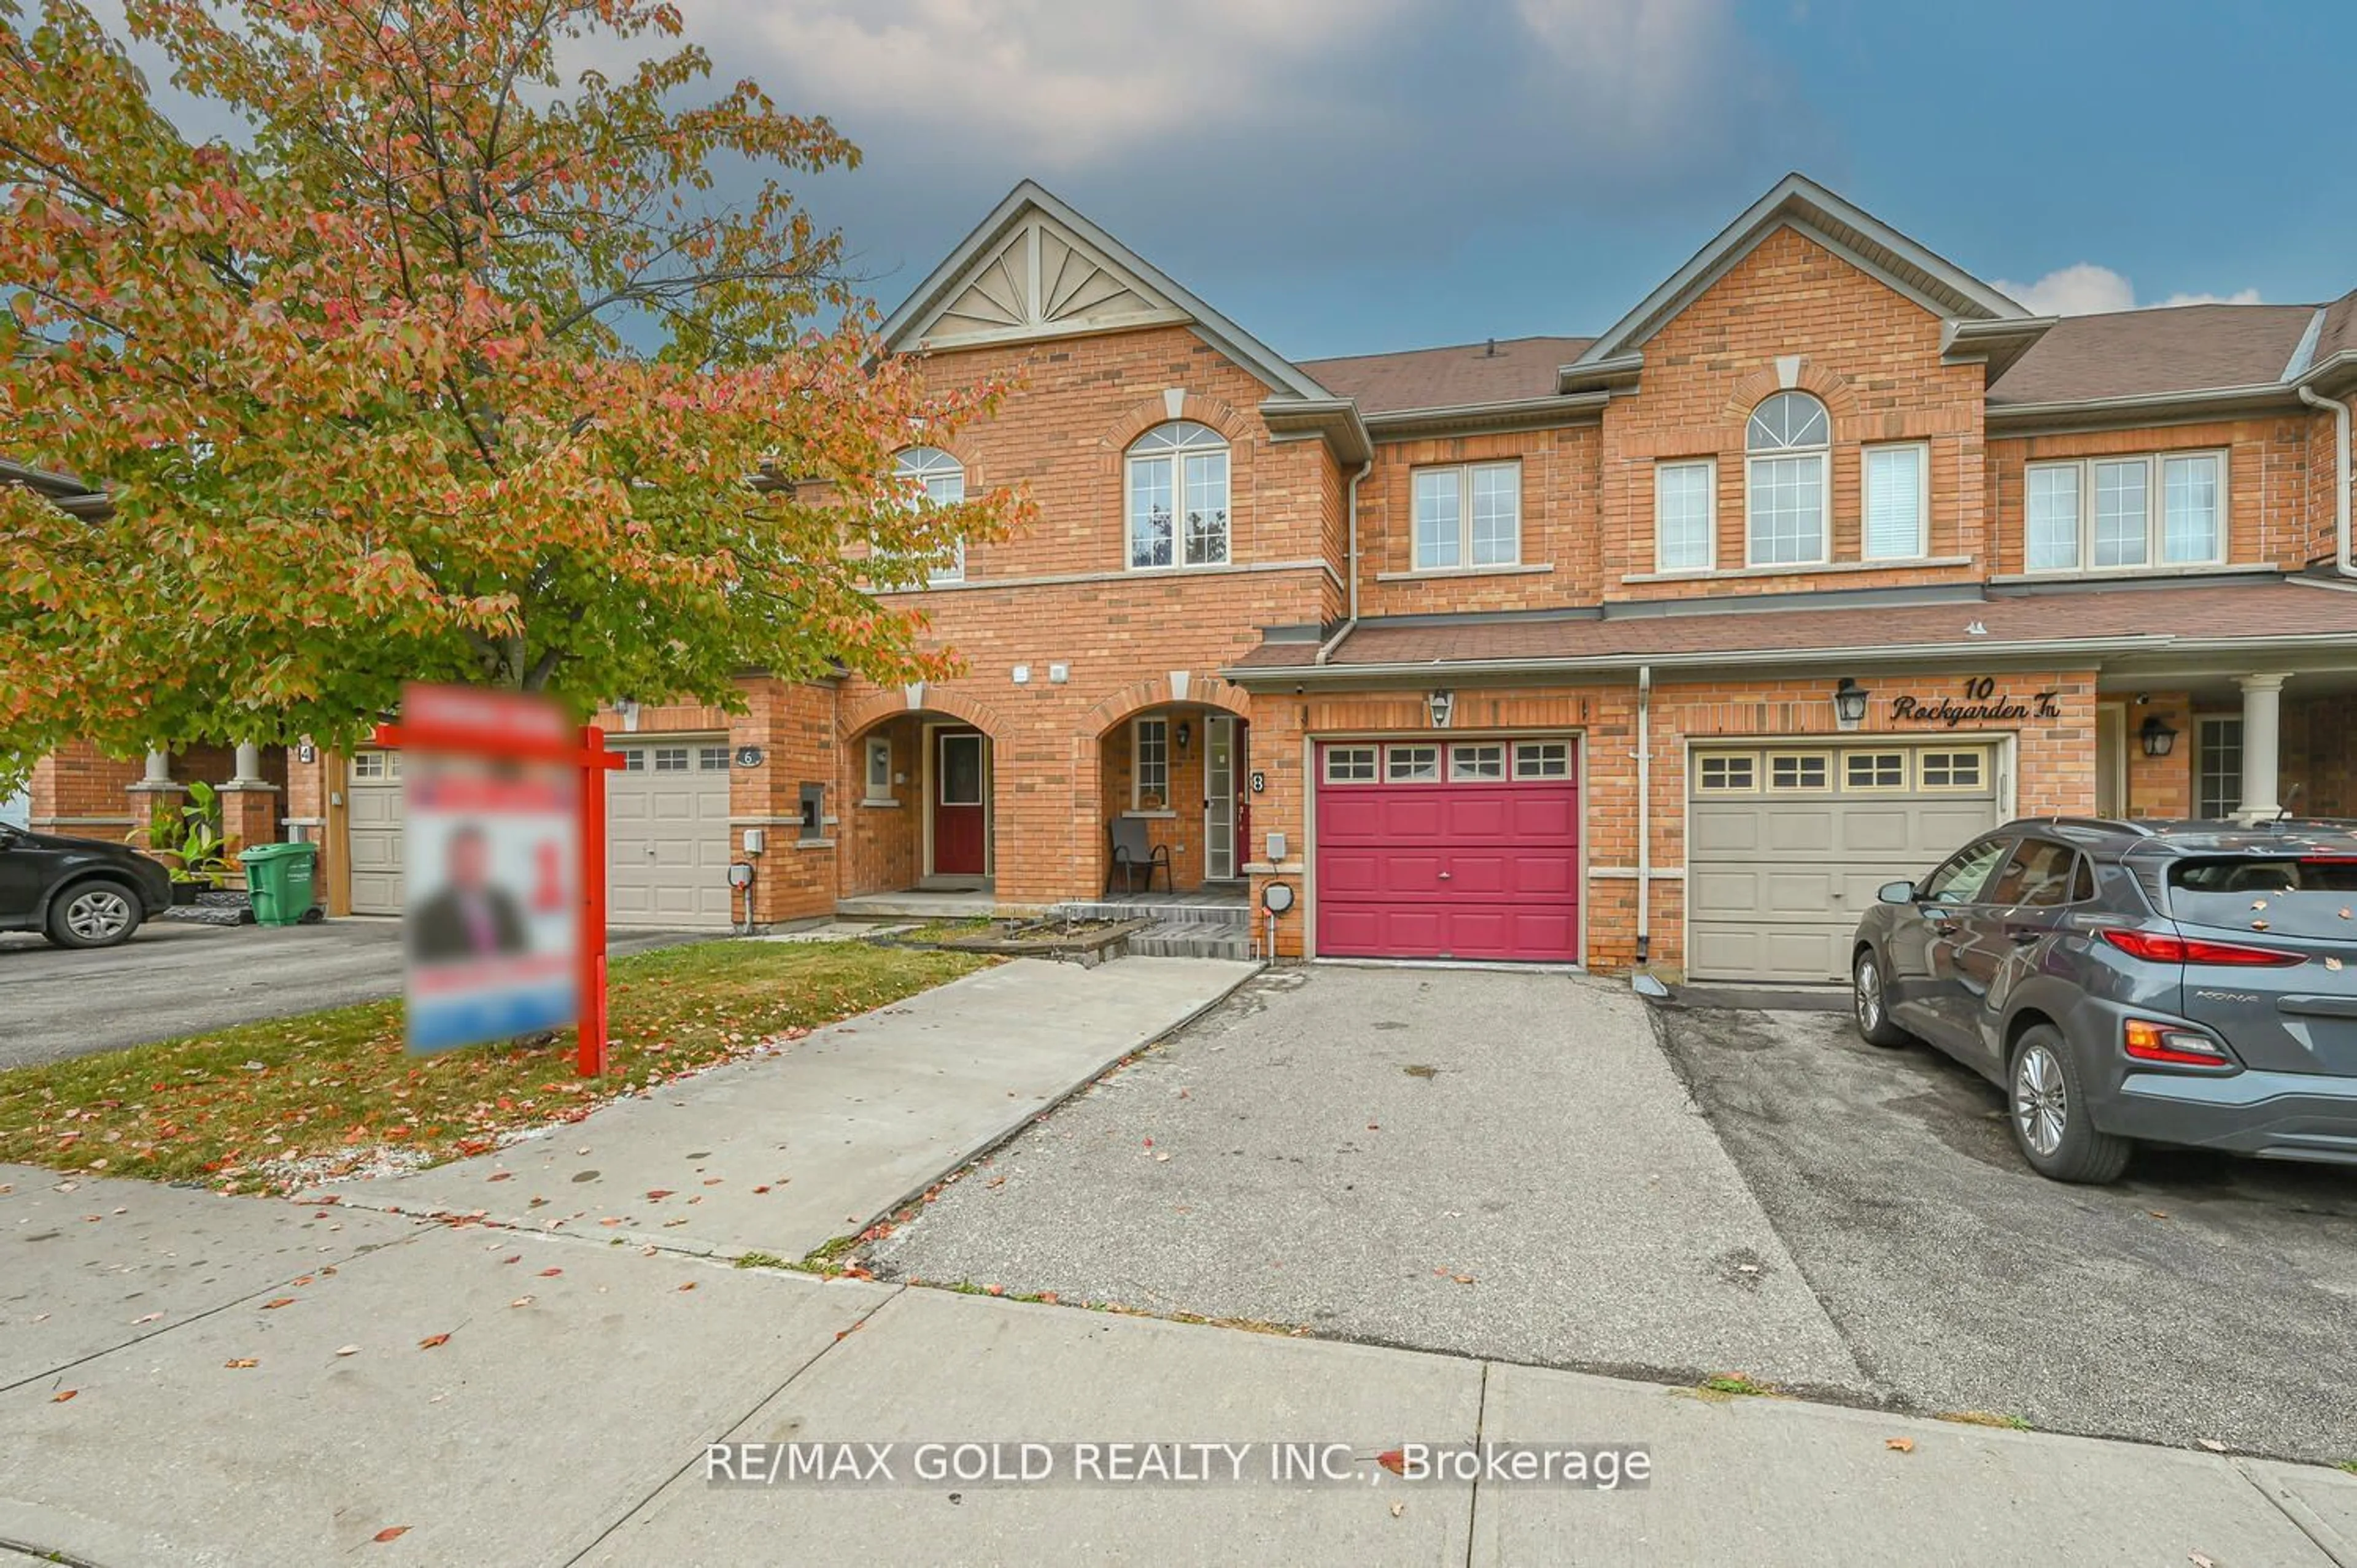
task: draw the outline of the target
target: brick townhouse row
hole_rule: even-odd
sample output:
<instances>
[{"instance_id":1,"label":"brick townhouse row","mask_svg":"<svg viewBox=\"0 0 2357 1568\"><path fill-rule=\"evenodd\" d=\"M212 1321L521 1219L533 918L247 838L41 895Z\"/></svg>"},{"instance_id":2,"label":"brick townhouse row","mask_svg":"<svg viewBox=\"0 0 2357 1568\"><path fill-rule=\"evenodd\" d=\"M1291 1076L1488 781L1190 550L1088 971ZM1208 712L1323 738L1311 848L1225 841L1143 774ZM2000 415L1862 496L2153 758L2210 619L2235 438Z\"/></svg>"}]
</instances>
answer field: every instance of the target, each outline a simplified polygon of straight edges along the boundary
<instances>
[{"instance_id":1,"label":"brick townhouse row","mask_svg":"<svg viewBox=\"0 0 2357 1568\"><path fill-rule=\"evenodd\" d=\"M971 549L906 596L964 662L958 678L905 689L745 678L743 710L626 705L606 715L631 761L616 781L616 919L782 923L895 889L969 889L1017 909L1096 897L1114 872L1114 843L1168 860L1153 887L1247 898L1286 955L1563 961L1771 982L1842 976L1850 926L1878 883L1923 872L1973 832L2015 813L2199 816L2357 813L2357 579L2350 536L2350 402L2357 391L2357 293L2320 305L2214 306L2044 317L1800 175L1777 184L1598 337L1533 337L1323 360L1288 360L1037 185L1013 191L888 320L888 341L945 384L1014 371L1023 390L949 446L902 453L900 472L936 499L1021 484L1038 499L1036 527ZM193 777L229 781L232 832L320 839L338 909L399 908L398 758L300 748L105 758L74 748L39 765L35 826L114 830ZM754 860L750 910L732 905L726 866Z\"/></svg>"}]
</instances>

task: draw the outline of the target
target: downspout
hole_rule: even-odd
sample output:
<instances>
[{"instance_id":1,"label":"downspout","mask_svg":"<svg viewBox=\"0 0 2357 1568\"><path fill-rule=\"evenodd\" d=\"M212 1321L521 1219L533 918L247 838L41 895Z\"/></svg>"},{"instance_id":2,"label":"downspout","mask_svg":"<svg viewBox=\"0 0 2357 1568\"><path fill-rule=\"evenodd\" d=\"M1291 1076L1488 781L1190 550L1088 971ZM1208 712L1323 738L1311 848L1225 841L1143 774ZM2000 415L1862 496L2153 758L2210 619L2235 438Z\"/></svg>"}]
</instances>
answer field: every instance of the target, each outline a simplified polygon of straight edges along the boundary
<instances>
[{"instance_id":1,"label":"downspout","mask_svg":"<svg viewBox=\"0 0 2357 1568\"><path fill-rule=\"evenodd\" d=\"M1635 961L1641 971L1648 964L1650 957L1650 885L1652 874L1650 773L1650 700L1652 682L1650 664L1638 670L1638 697L1636 714L1637 832L1638 839Z\"/></svg>"},{"instance_id":2,"label":"downspout","mask_svg":"<svg viewBox=\"0 0 2357 1568\"><path fill-rule=\"evenodd\" d=\"M1318 649L1314 663L1323 665L1328 662L1332 652L1355 628L1359 617L1359 578L1360 558L1359 537L1359 490L1361 483L1372 471L1373 461L1371 455L1350 479L1347 506L1348 528L1347 558L1347 618L1341 628Z\"/></svg>"},{"instance_id":3,"label":"downspout","mask_svg":"<svg viewBox=\"0 0 2357 1568\"><path fill-rule=\"evenodd\" d=\"M2296 389L2304 403L2331 412L2336 421L2336 458L2334 499L2336 524L2335 570L2340 575L2357 577L2357 561L2352 561L2352 413L2346 402L2323 397L2305 384Z\"/></svg>"}]
</instances>

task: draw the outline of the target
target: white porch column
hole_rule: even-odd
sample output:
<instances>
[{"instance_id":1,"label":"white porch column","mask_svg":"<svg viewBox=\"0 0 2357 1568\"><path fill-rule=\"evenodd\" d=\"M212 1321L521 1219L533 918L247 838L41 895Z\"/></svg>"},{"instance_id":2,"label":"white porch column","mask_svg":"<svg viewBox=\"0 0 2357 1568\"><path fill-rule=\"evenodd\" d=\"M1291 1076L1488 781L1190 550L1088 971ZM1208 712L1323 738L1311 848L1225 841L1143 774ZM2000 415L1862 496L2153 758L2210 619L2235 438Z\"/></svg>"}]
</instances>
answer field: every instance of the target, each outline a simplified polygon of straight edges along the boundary
<instances>
[{"instance_id":1,"label":"white porch column","mask_svg":"<svg viewBox=\"0 0 2357 1568\"><path fill-rule=\"evenodd\" d=\"M2283 809L2277 798L2280 744L2280 698L2287 673L2255 673L2237 679L2243 693L2242 770L2241 801L2238 815L2250 822L2274 819Z\"/></svg>"},{"instance_id":2,"label":"white porch column","mask_svg":"<svg viewBox=\"0 0 2357 1568\"><path fill-rule=\"evenodd\" d=\"M234 749L234 777L227 782L229 787L238 787L260 785L265 782L261 774L260 746L255 743L237 743Z\"/></svg>"},{"instance_id":3,"label":"white porch column","mask_svg":"<svg viewBox=\"0 0 2357 1568\"><path fill-rule=\"evenodd\" d=\"M145 754L144 783L151 785L170 785L170 756L167 750L151 749Z\"/></svg>"}]
</instances>

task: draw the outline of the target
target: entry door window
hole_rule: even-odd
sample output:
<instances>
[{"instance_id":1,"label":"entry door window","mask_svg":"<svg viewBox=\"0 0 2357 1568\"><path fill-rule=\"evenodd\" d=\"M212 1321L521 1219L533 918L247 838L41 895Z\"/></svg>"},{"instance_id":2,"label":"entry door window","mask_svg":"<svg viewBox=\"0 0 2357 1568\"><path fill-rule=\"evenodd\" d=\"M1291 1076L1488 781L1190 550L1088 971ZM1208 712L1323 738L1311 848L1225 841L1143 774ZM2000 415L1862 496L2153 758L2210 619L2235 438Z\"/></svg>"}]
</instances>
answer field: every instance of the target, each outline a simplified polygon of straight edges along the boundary
<instances>
[{"instance_id":1,"label":"entry door window","mask_svg":"<svg viewBox=\"0 0 2357 1568\"><path fill-rule=\"evenodd\" d=\"M980 806L983 802L983 738L973 735L942 736L940 742L939 803L944 806Z\"/></svg>"},{"instance_id":2,"label":"entry door window","mask_svg":"<svg viewBox=\"0 0 2357 1568\"><path fill-rule=\"evenodd\" d=\"M2239 717L2215 717L2201 719L2197 785L2197 816L2217 821L2232 817L2241 805L2243 765L2243 720Z\"/></svg>"}]
</instances>

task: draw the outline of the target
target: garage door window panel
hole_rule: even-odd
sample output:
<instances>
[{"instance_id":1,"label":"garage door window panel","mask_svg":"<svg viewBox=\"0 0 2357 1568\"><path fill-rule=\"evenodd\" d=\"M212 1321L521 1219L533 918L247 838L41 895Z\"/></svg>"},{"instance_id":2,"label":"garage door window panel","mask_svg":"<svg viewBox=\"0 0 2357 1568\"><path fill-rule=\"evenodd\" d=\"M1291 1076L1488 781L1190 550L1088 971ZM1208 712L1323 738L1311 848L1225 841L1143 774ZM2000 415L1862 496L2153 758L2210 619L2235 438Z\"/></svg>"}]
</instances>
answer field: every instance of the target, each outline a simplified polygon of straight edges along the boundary
<instances>
[{"instance_id":1,"label":"garage door window panel","mask_svg":"<svg viewBox=\"0 0 2357 1568\"><path fill-rule=\"evenodd\" d=\"M1960 751L1925 751L1919 759L1920 787L1926 791L1978 791L1986 788L1986 752L1978 749Z\"/></svg>"},{"instance_id":2,"label":"garage door window panel","mask_svg":"<svg viewBox=\"0 0 2357 1568\"><path fill-rule=\"evenodd\" d=\"M1903 751L1856 751L1846 754L1844 759L1844 789L1851 793L1893 793L1905 791L1909 787L1909 754Z\"/></svg>"},{"instance_id":3,"label":"garage door window panel","mask_svg":"<svg viewBox=\"0 0 2357 1568\"><path fill-rule=\"evenodd\" d=\"M1821 753L1775 753L1769 756L1769 789L1777 792L1824 791L1831 788L1831 759L1829 755Z\"/></svg>"},{"instance_id":4,"label":"garage door window panel","mask_svg":"<svg viewBox=\"0 0 2357 1568\"><path fill-rule=\"evenodd\" d=\"M1563 779L1570 777L1569 742L1529 742L1514 746L1514 777L1516 780Z\"/></svg>"},{"instance_id":5,"label":"garage door window panel","mask_svg":"<svg viewBox=\"0 0 2357 1568\"><path fill-rule=\"evenodd\" d=\"M1502 743L1496 744L1459 745L1451 747L1449 773L1452 781L1466 782L1501 780L1505 778L1505 748Z\"/></svg>"},{"instance_id":6,"label":"garage door window panel","mask_svg":"<svg viewBox=\"0 0 2357 1568\"><path fill-rule=\"evenodd\" d=\"M1696 788L1706 794L1754 793L1759 788L1760 765L1757 755L1745 753L1707 754L1697 759Z\"/></svg>"},{"instance_id":7,"label":"garage door window panel","mask_svg":"<svg viewBox=\"0 0 2357 1568\"><path fill-rule=\"evenodd\" d=\"M1439 748L1436 746L1394 746L1386 750L1386 779L1394 783L1416 782L1437 782L1440 777Z\"/></svg>"}]
</instances>

